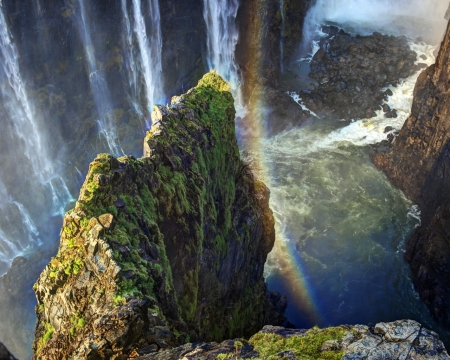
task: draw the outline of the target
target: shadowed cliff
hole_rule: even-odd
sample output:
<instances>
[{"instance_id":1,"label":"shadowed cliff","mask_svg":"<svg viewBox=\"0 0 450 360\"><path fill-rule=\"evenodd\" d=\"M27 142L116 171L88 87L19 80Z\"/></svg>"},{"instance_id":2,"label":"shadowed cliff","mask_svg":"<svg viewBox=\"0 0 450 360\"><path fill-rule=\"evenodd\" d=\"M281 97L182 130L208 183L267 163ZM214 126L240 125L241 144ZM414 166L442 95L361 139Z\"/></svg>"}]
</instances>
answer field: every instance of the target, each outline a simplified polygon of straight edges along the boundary
<instances>
[{"instance_id":1,"label":"shadowed cliff","mask_svg":"<svg viewBox=\"0 0 450 360\"><path fill-rule=\"evenodd\" d=\"M146 348L150 351L198 339L218 341L227 337L248 336L260 329L263 324L283 321L281 314L271 311L263 276L264 263L274 241L274 226L272 213L268 206L269 192L263 183L255 179L248 167L240 159L234 128L235 109L228 85L216 73L209 73L202 78L197 86L180 97L174 97L169 107L158 106L153 113L154 125L145 138L143 158L123 157L117 159L107 154L98 155L92 163L74 209L65 214L58 254L50 261L34 287L38 301L34 348L36 358L123 358L135 349Z\"/></svg>"},{"instance_id":2,"label":"shadowed cliff","mask_svg":"<svg viewBox=\"0 0 450 360\"><path fill-rule=\"evenodd\" d=\"M450 255L450 197L448 191L450 184L448 173L449 169L450 113L450 95L449 91L450 75L450 27L448 27L435 64L426 69L419 77L414 92L414 100L410 116L403 127L390 152L377 154L373 159L376 166L385 172L390 179L419 205L422 211L422 225L418 227L406 244L406 259L411 263L416 288L436 319L450 327Z\"/></svg>"}]
</instances>

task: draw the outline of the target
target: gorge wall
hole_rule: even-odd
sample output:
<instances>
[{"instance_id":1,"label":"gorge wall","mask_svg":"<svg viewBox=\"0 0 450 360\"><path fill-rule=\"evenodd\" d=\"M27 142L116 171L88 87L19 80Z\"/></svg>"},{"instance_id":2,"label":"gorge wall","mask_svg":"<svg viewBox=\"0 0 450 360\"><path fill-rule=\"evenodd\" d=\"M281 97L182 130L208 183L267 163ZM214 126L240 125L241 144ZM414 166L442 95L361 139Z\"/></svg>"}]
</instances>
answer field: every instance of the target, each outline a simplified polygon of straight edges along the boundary
<instances>
[{"instance_id":1,"label":"gorge wall","mask_svg":"<svg viewBox=\"0 0 450 360\"><path fill-rule=\"evenodd\" d=\"M448 27L435 64L427 68L419 77L414 92L414 100L411 113L389 152L377 154L373 159L376 166L385 172L390 179L420 206L422 213L422 225L416 228L413 234L406 244L406 258L411 264L416 288L436 319L450 327L450 283L448 275L450 271L450 196L448 191L450 184L449 175L450 157L450 85L450 27Z\"/></svg>"},{"instance_id":2,"label":"gorge wall","mask_svg":"<svg viewBox=\"0 0 450 360\"><path fill-rule=\"evenodd\" d=\"M235 109L228 85L215 73L209 73L202 78L197 87L178 97L174 97L170 106L156 108L153 115L154 124L144 141L144 157L139 159L129 156L117 158L107 154L98 155L92 163L74 209L65 214L58 253L46 267L34 287L38 301L34 348L36 358L54 359L67 358L126 358L132 350L145 348L141 353L196 340L221 340L227 337L248 336L260 329L264 323L282 323L283 302L273 293L270 302L263 276L264 262L274 243L274 220L268 205L269 192L263 183L255 179L248 167L240 159L234 128Z\"/></svg>"}]
</instances>

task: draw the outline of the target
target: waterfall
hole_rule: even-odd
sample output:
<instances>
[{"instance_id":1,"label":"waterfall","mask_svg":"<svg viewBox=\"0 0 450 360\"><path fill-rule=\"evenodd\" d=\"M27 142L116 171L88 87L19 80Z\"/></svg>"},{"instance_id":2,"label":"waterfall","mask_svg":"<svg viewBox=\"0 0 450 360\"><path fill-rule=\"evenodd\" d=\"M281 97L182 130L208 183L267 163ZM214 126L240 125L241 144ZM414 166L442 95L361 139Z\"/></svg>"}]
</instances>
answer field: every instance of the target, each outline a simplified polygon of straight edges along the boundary
<instances>
[{"instance_id":1,"label":"waterfall","mask_svg":"<svg viewBox=\"0 0 450 360\"><path fill-rule=\"evenodd\" d=\"M143 5L140 0L132 0L132 19L128 12L125 0L122 0L122 12L124 12L126 40L128 59L128 67L130 75L130 87L135 93L135 98L139 97L139 91L141 84L145 91L145 100L147 113L151 113L154 104L164 101L161 57L162 47L162 37L161 32L159 4L157 0L148 0L148 16L144 16L142 9ZM137 49L134 48L133 41L133 34L137 44ZM146 117L147 127L150 127L150 119ZM136 100L132 102L136 104Z\"/></svg>"},{"instance_id":2,"label":"waterfall","mask_svg":"<svg viewBox=\"0 0 450 360\"><path fill-rule=\"evenodd\" d=\"M89 80L93 97L97 112L98 118L97 122L99 127L99 132L105 139L110 152L114 155L118 155L123 154L118 138L114 121L111 111L113 108L111 97L105 78L104 72L97 66L97 62L95 54L95 50L90 33L90 27L86 17L87 17L84 0L80 0L80 15L78 21L78 28L84 45L89 71Z\"/></svg>"},{"instance_id":3,"label":"waterfall","mask_svg":"<svg viewBox=\"0 0 450 360\"><path fill-rule=\"evenodd\" d=\"M283 61L284 53L284 42L285 22L285 17L284 0L280 0L280 10L281 22L280 41L280 67L281 71L284 71Z\"/></svg>"},{"instance_id":4,"label":"waterfall","mask_svg":"<svg viewBox=\"0 0 450 360\"><path fill-rule=\"evenodd\" d=\"M56 156L49 149L49 135L42 130L44 123L36 112L28 94L25 82L20 71L19 56L6 22L3 12L3 6L0 2L0 59L1 99L0 110L3 121L3 127L0 137L0 143L9 156L4 153L0 161L1 170L0 175L0 275L7 270L13 258L19 255L27 248L41 243L38 237L39 233L35 224L47 216L63 213L65 204L71 201L72 197L63 179L57 174L58 170L53 162ZM46 201L51 202L53 206L49 214L39 210Z\"/></svg>"},{"instance_id":5,"label":"waterfall","mask_svg":"<svg viewBox=\"0 0 450 360\"><path fill-rule=\"evenodd\" d=\"M132 95L133 98L136 98L138 93L137 85L137 81L138 71L136 63L134 60L134 55L135 49L133 43L133 36L131 26L130 18L128 14L127 5L127 0L122 0L121 3L122 8L122 12L124 15L124 30L122 38L126 48L124 52L126 56L126 63L128 75L127 77Z\"/></svg>"},{"instance_id":6,"label":"waterfall","mask_svg":"<svg viewBox=\"0 0 450 360\"><path fill-rule=\"evenodd\" d=\"M214 69L231 85L233 97L234 97L237 116L244 116L246 111L244 105L242 96L241 81L237 65L235 61L235 49L239 36L236 24L236 17L239 4L239 0L204 0L204 8L203 13L207 28L207 58L209 69Z\"/></svg>"}]
</instances>

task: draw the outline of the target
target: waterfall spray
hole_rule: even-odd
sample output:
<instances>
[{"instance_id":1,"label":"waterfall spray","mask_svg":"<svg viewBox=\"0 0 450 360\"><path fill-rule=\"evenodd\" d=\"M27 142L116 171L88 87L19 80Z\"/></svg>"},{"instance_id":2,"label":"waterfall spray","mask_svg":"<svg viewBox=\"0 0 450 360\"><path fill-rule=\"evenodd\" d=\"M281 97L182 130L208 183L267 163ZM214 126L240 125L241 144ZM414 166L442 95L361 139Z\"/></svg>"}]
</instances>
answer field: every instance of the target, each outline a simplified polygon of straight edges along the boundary
<instances>
[{"instance_id":1,"label":"waterfall spray","mask_svg":"<svg viewBox=\"0 0 450 360\"><path fill-rule=\"evenodd\" d=\"M10 157L4 156L1 161L2 171L0 175L0 256L0 275L6 270L13 258L17 256L25 249L33 244L37 245L41 243L39 239L34 217L45 216L38 212L31 214L29 209L34 209L40 204L39 199L51 199L53 207L50 215L63 213L65 204L71 201L72 197L63 179L58 175L47 144L46 134L41 129L42 121L36 113L28 95L25 83L20 72L18 52L12 40L3 12L2 4L0 2L0 55L2 66L0 67L1 91L1 107L4 112L5 127L0 140L7 145L12 154L16 157L15 161L10 161ZM26 187L25 193L33 193L38 195L31 197L21 194L22 186ZM19 194L22 198L20 203L11 193Z\"/></svg>"},{"instance_id":2,"label":"waterfall spray","mask_svg":"<svg viewBox=\"0 0 450 360\"><path fill-rule=\"evenodd\" d=\"M402 0L393 2L389 0L317 0L316 4L310 9L305 19L302 43L307 46L315 36L320 26L326 22L334 23L351 33L358 33L362 35L367 35L377 31L385 34L400 35L405 35L413 39L420 36L429 43L436 44L441 40L446 24L444 17L445 12L448 6L448 0L432 0L428 1L418 0Z\"/></svg>"},{"instance_id":3,"label":"waterfall spray","mask_svg":"<svg viewBox=\"0 0 450 360\"><path fill-rule=\"evenodd\" d=\"M239 0L204 0L204 9L203 13L207 28L207 58L209 68L217 71L224 79L230 83L232 89L232 93L235 100L235 104L237 116L243 117L246 111L243 102L241 86L241 81L237 65L235 61L235 49L239 36L236 24L236 17L239 4Z\"/></svg>"}]
</instances>

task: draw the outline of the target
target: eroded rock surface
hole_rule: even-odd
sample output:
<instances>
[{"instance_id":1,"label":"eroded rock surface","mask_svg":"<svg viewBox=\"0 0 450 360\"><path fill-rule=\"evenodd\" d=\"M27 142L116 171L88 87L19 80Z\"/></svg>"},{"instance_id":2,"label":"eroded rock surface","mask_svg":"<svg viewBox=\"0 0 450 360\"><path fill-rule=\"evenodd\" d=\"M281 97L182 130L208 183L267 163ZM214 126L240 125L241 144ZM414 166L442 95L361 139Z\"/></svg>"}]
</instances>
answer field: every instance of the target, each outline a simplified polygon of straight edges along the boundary
<instances>
[{"instance_id":1,"label":"eroded rock surface","mask_svg":"<svg viewBox=\"0 0 450 360\"><path fill-rule=\"evenodd\" d=\"M450 184L448 173L450 168L450 95L449 91L450 75L450 27L447 31L443 41L435 64L426 69L419 77L414 90L414 99L410 116L404 125L393 145L391 151L378 153L373 160L376 166L385 172L390 179L419 205L422 211L422 225L415 230L412 236L406 243L406 258L411 264L416 288L434 316L441 322L450 327L450 196L448 191Z\"/></svg>"},{"instance_id":2,"label":"eroded rock surface","mask_svg":"<svg viewBox=\"0 0 450 360\"><path fill-rule=\"evenodd\" d=\"M326 340L319 344L319 357L321 352L346 360L381 359L422 360L427 359L450 359L444 347L437 334L424 328L418 323L412 320L400 320L389 323L379 323L373 328L362 325L348 326L341 326L338 339ZM221 343L189 343L171 350L139 357L140 360L173 360L177 359L190 360L210 360L219 358L228 359L236 359L263 358L269 354L275 358L286 359L292 359L307 358L308 353L302 353L301 346L288 347L294 344L310 341L315 338L308 338L308 330L302 330L286 329L281 327L265 326L262 330L248 341L241 339L228 340ZM267 339L268 334L275 335L272 339L273 352L269 353L272 345L262 346L261 339ZM297 343L292 340L287 347L279 346L287 338L298 339ZM320 337L320 329L316 334Z\"/></svg>"},{"instance_id":3,"label":"eroded rock surface","mask_svg":"<svg viewBox=\"0 0 450 360\"><path fill-rule=\"evenodd\" d=\"M74 209L65 214L58 254L50 261L34 287L38 301L34 348L36 358L55 359L67 358L82 359L125 359L138 348L143 353L176 346L190 340L221 340L227 337L248 336L255 332L269 319L285 320L277 311L284 311L286 304L276 305L277 296L270 297L263 279L264 262L274 243L274 220L268 205L269 192L263 183L255 179L247 165L241 162L235 134L233 100L227 84L214 72L203 76L197 87L174 99L169 107L158 106L153 113L154 125L144 140L144 158L122 157L117 159L107 154L98 155L92 163Z\"/></svg>"}]
</instances>

